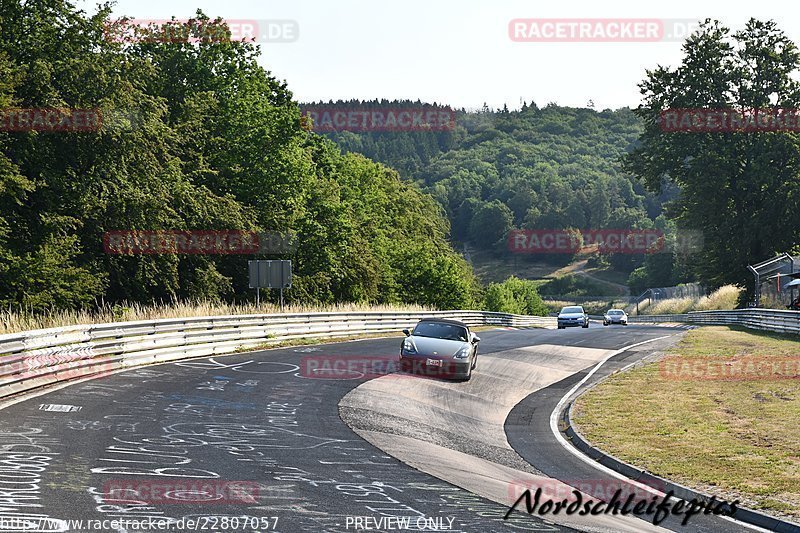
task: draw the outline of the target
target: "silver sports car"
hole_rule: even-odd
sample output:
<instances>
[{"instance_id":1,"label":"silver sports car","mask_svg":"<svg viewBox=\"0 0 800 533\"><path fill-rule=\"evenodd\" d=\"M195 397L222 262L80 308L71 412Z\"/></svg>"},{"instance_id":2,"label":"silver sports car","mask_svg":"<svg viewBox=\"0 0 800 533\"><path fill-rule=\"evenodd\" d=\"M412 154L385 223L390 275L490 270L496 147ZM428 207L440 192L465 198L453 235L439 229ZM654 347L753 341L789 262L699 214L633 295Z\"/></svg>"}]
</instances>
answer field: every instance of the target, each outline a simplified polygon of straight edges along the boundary
<instances>
[{"instance_id":1,"label":"silver sports car","mask_svg":"<svg viewBox=\"0 0 800 533\"><path fill-rule=\"evenodd\" d=\"M618 309L610 309L604 314L603 321L603 325L607 326L610 324L621 324L627 326L628 322L628 317L624 310Z\"/></svg>"},{"instance_id":2,"label":"silver sports car","mask_svg":"<svg viewBox=\"0 0 800 533\"><path fill-rule=\"evenodd\" d=\"M468 325L456 320L433 318L424 318L414 327L413 331L403 330L406 336L401 346L400 355L401 368L406 371L416 372L444 377L469 380L477 361L477 350L480 338L469 330Z\"/></svg>"}]
</instances>

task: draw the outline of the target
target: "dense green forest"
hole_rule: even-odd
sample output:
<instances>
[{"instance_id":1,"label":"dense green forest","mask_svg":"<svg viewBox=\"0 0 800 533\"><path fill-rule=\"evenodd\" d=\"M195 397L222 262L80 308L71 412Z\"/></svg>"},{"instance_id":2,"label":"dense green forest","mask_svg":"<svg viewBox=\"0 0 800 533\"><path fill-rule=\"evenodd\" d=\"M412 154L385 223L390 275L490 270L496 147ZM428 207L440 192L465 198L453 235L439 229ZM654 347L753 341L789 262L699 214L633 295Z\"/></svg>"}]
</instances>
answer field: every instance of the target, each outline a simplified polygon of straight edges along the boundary
<instances>
[{"instance_id":1,"label":"dense green forest","mask_svg":"<svg viewBox=\"0 0 800 533\"><path fill-rule=\"evenodd\" d=\"M324 134L338 143L344 152L357 152L398 168L402 176L432 195L444 209L451 223L453 239L495 252L498 257L510 260L506 237L511 228L534 229L643 229L658 228L674 243L675 226L663 216L663 204L676 197L677 188L666 185L662 190L650 191L631 174L621 171L622 157L633 150L643 130L643 121L630 109L596 111L588 108L572 108L549 104L541 108L534 103L525 104L517 111L484 109L477 111L456 110L456 126L448 131L338 131ZM688 280L689 275L672 254L666 252L649 259L653 266L648 276L634 276L634 284L667 285ZM393 109L427 106L419 102L401 101L339 101L326 103L310 104L335 109ZM631 272L645 261L645 254L614 254L602 259L623 272ZM563 263L571 259L563 254L539 254L521 260L549 260Z\"/></svg>"},{"instance_id":2,"label":"dense green forest","mask_svg":"<svg viewBox=\"0 0 800 533\"><path fill-rule=\"evenodd\" d=\"M226 26L199 13L189 24L145 30L145 37L126 41L107 38L108 7L89 15L60 0L32 0L24 3L2 0L0 27L0 109L99 109L104 121L97 131L0 131L0 305L33 311L91 306L99 302L248 298L246 261L254 255L109 255L103 251L103 233L113 230L292 230L298 234L297 252L285 258L294 260L294 287L286 295L292 301L327 303L338 301L419 303L453 308L474 306L478 288L469 266L447 243L448 223L433 200L385 166L355 154L342 154L332 142L309 131L287 86L257 64L258 47L230 40ZM184 30L196 39L173 39Z\"/></svg>"},{"instance_id":3,"label":"dense green forest","mask_svg":"<svg viewBox=\"0 0 800 533\"><path fill-rule=\"evenodd\" d=\"M613 254L598 259L627 274L632 291L696 280L712 289L730 283L749 288L745 298L752 292L752 277L746 267L780 253L800 250L800 135L796 129L681 131L663 127L664 110L760 110L767 113L794 112L800 107L800 50L774 23L752 20L740 32L735 32L709 19L684 43L682 63L674 68L652 66L640 86L643 102L637 109L602 110L525 103L520 110L456 110L456 126L448 131L369 132L344 130L325 134L345 152L358 152L398 168L402 176L432 195L447 214L452 226L452 238L509 259L506 237L511 229L624 228L661 230L666 241L661 254ZM340 101L323 104L334 108L394 108L424 105L419 102ZM566 262L565 254L541 254L530 259Z\"/></svg>"},{"instance_id":4,"label":"dense green forest","mask_svg":"<svg viewBox=\"0 0 800 533\"><path fill-rule=\"evenodd\" d=\"M103 250L104 233L119 230L216 230L291 231L298 235L295 252L259 257L293 259L295 278L289 301L312 303L352 302L416 303L453 308L481 305L532 312L543 309L532 284L514 278L483 293L469 265L451 246L466 243L501 260L508 259L507 236L512 229L659 229L667 238L663 254L610 254L598 260L627 275L633 291L697 279L712 288L727 283L749 284L746 265L791 249L800 239L800 145L797 132L665 132L660 125L660 113L669 107L799 107L798 49L774 24L752 21L738 34L709 21L684 44L684 61L678 68L654 68L642 83L643 104L637 109L601 110L526 103L518 110L454 110L454 127L436 130L317 133L288 88L257 63L259 47L230 40L226 25L199 12L193 21L141 30L138 39L108 39L109 6L89 15L62 0L0 1L0 111L0 306L31 311L90 307L103 302L249 298L245 261L254 255L113 255ZM10 125L14 110L93 110L103 121L97 128L50 130ZM318 103L339 109L446 108L446 104L379 100ZM688 253L680 245L682 232L701 234L701 248ZM517 258L563 264L572 259L567 253ZM184 31L191 39L174 39Z\"/></svg>"}]
</instances>

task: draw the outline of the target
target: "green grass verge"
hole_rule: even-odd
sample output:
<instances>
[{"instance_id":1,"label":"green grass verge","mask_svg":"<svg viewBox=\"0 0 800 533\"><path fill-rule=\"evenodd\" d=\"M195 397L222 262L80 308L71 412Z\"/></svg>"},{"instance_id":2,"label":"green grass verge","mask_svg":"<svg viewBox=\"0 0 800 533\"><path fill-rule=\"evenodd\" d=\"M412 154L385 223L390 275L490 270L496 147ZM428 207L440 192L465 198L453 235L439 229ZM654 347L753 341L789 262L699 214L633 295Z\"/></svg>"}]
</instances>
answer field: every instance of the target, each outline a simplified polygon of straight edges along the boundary
<instances>
[{"instance_id":1,"label":"green grass verge","mask_svg":"<svg viewBox=\"0 0 800 533\"><path fill-rule=\"evenodd\" d=\"M749 380L675 379L657 362L614 375L579 398L575 405L573 420L580 431L597 447L627 462L674 481L729 500L739 499L743 505L796 519L800 516L800 378L776 378ZM755 357L773 360L800 355L800 342L797 338L726 327L706 327L690 331L668 354L686 362L711 357L729 361L743 357Z\"/></svg>"}]
</instances>

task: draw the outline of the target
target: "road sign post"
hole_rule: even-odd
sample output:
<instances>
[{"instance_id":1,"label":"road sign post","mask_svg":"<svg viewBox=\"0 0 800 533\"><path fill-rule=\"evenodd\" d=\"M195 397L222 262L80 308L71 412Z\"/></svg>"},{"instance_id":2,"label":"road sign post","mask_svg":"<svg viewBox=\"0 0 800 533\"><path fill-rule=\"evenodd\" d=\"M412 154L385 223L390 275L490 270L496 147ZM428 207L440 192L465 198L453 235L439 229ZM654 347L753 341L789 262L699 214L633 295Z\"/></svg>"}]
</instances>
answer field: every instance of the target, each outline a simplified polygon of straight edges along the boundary
<instances>
[{"instance_id":1,"label":"road sign post","mask_svg":"<svg viewBox=\"0 0 800 533\"><path fill-rule=\"evenodd\" d=\"M260 288L276 288L280 290L280 301L281 311L284 306L283 290L291 288L292 280L292 264L291 260L252 260L248 262L249 276L249 288L256 288L257 305L260 305Z\"/></svg>"}]
</instances>

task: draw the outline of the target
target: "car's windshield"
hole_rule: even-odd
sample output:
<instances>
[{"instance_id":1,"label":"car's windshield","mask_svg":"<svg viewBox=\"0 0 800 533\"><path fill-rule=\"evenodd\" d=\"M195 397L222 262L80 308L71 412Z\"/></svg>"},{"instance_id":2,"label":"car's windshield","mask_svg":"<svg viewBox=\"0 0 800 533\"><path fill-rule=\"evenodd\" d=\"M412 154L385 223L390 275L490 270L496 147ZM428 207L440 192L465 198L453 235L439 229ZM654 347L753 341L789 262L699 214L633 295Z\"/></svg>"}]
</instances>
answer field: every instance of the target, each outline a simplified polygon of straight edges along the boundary
<instances>
[{"instance_id":1,"label":"car's windshield","mask_svg":"<svg viewBox=\"0 0 800 533\"><path fill-rule=\"evenodd\" d=\"M613 316L618 316L623 314L623 311L619 310L612 310L608 312L608 315Z\"/></svg>"},{"instance_id":2,"label":"car's windshield","mask_svg":"<svg viewBox=\"0 0 800 533\"><path fill-rule=\"evenodd\" d=\"M449 340L467 341L467 328L453 324L442 323L438 322L420 322L414 329L413 336L431 337Z\"/></svg>"},{"instance_id":3,"label":"car's windshield","mask_svg":"<svg viewBox=\"0 0 800 533\"><path fill-rule=\"evenodd\" d=\"M582 307L563 307L561 311L562 314L564 314L583 313L584 312Z\"/></svg>"}]
</instances>

